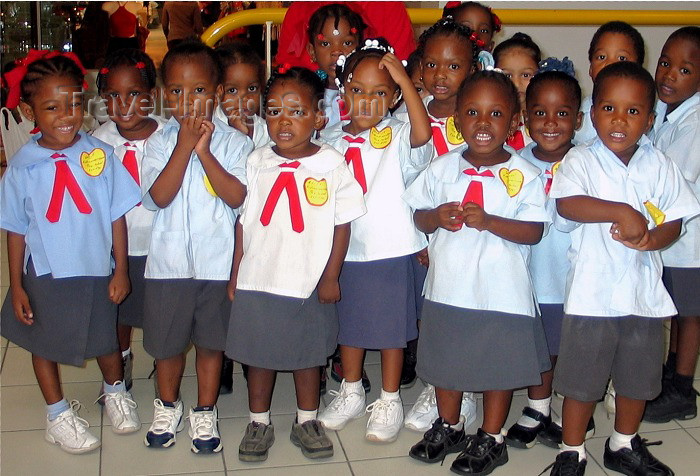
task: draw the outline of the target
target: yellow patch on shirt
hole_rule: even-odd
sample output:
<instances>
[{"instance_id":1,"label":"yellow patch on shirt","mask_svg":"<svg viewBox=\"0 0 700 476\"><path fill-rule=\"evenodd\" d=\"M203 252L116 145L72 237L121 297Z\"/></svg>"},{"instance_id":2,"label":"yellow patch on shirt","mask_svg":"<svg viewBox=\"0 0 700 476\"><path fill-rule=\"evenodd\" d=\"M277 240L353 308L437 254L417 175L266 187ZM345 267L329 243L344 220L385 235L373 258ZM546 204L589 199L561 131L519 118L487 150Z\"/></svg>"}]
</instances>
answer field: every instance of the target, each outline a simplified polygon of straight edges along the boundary
<instances>
[{"instance_id":1,"label":"yellow patch on shirt","mask_svg":"<svg viewBox=\"0 0 700 476\"><path fill-rule=\"evenodd\" d=\"M218 195L215 191L207 175L205 174L203 178L204 182L204 185L206 189L209 193L210 194L215 197L218 197Z\"/></svg>"},{"instance_id":2,"label":"yellow patch on shirt","mask_svg":"<svg viewBox=\"0 0 700 476\"><path fill-rule=\"evenodd\" d=\"M645 207L657 226L661 225L665 222L666 216L662 211L649 201L645 201L644 204Z\"/></svg>"},{"instance_id":3,"label":"yellow patch on shirt","mask_svg":"<svg viewBox=\"0 0 700 476\"><path fill-rule=\"evenodd\" d=\"M373 127L370 132L370 143L374 148L378 149L382 149L387 147L391 143L392 137L392 131L391 127L386 127L380 131Z\"/></svg>"},{"instance_id":4,"label":"yellow patch on shirt","mask_svg":"<svg viewBox=\"0 0 700 476\"><path fill-rule=\"evenodd\" d=\"M521 190L524 182L524 178L523 174L520 170L516 169L510 170L502 167L499 171L499 176L506 188L506 190L509 196L512 197L516 196Z\"/></svg>"},{"instance_id":5,"label":"yellow patch on shirt","mask_svg":"<svg viewBox=\"0 0 700 476\"><path fill-rule=\"evenodd\" d=\"M90 153L82 152L80 156L80 163L82 168L88 176L96 177L100 175L104 169L106 164L106 155L103 149L99 148L95 148Z\"/></svg>"},{"instance_id":6,"label":"yellow patch on shirt","mask_svg":"<svg viewBox=\"0 0 700 476\"><path fill-rule=\"evenodd\" d=\"M456 128L454 117L450 116L446 122L446 134L447 140L450 144L454 145L458 145L464 143L464 139L460 131Z\"/></svg>"},{"instance_id":7,"label":"yellow patch on shirt","mask_svg":"<svg viewBox=\"0 0 700 476\"><path fill-rule=\"evenodd\" d=\"M551 167L551 170L552 178L556 173L561 164L561 161L558 161Z\"/></svg>"},{"instance_id":8,"label":"yellow patch on shirt","mask_svg":"<svg viewBox=\"0 0 700 476\"><path fill-rule=\"evenodd\" d=\"M308 203L314 206L323 206L328 200L328 191L326 179L316 180L312 178L307 178L304 182L304 192Z\"/></svg>"}]
</instances>

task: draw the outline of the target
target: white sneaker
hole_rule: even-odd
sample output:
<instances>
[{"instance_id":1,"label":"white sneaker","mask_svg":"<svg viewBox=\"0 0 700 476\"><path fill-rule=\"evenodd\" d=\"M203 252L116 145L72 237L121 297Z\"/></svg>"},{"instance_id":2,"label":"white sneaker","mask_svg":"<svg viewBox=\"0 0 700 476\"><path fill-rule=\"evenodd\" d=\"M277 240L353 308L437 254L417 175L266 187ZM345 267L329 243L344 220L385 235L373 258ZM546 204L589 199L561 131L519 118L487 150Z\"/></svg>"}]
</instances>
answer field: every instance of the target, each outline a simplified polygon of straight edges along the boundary
<instances>
[{"instance_id":1,"label":"white sneaker","mask_svg":"<svg viewBox=\"0 0 700 476\"><path fill-rule=\"evenodd\" d=\"M190 423L189 436L192 438L191 451L195 453L214 453L219 452L223 448L218 427L218 413L217 408L215 405L211 411L194 411L194 409L190 409L188 418Z\"/></svg>"},{"instance_id":2,"label":"white sneaker","mask_svg":"<svg viewBox=\"0 0 700 476\"><path fill-rule=\"evenodd\" d=\"M463 394L461 406L460 411L461 416L463 416L465 421L464 426L465 429L470 425L476 420L477 412L477 404L475 394L471 392L464 392Z\"/></svg>"},{"instance_id":3,"label":"white sneaker","mask_svg":"<svg viewBox=\"0 0 700 476\"><path fill-rule=\"evenodd\" d=\"M335 397L332 401L318 416L318 420L322 422L326 429L333 430L340 430L352 419L356 419L362 417L365 413L365 392L360 384L358 392L350 390L344 378L342 380L339 393L330 389L329 394Z\"/></svg>"},{"instance_id":4,"label":"white sneaker","mask_svg":"<svg viewBox=\"0 0 700 476\"><path fill-rule=\"evenodd\" d=\"M183 404L181 400L176 401L175 407L165 406L160 399L154 399L154 416L153 421L145 437L144 442L146 446L153 447L161 447L166 448L174 444L176 440L176 433L180 431L184 428L183 411Z\"/></svg>"},{"instance_id":5,"label":"white sneaker","mask_svg":"<svg viewBox=\"0 0 700 476\"><path fill-rule=\"evenodd\" d=\"M69 453L76 454L86 453L100 447L100 442L88 429L89 425L87 421L78 416L77 412L81 406L77 400L70 401L70 408L61 413L55 420L51 421L47 419L47 425L45 435L45 439L50 443L58 445L63 450Z\"/></svg>"},{"instance_id":6,"label":"white sneaker","mask_svg":"<svg viewBox=\"0 0 700 476\"><path fill-rule=\"evenodd\" d=\"M612 380L610 380L608 385L604 399L604 405L609 416L610 415L614 415L616 412L616 404L615 400L616 396L616 392L614 388Z\"/></svg>"},{"instance_id":7,"label":"white sneaker","mask_svg":"<svg viewBox=\"0 0 700 476\"><path fill-rule=\"evenodd\" d=\"M428 384L419 396L417 400L405 418L404 425L408 429L422 433L426 432L431 428L432 423L439 417L434 386ZM465 428L473 423L476 419L477 412L475 395L471 392L463 392L460 414L465 418Z\"/></svg>"},{"instance_id":8,"label":"white sneaker","mask_svg":"<svg viewBox=\"0 0 700 476\"><path fill-rule=\"evenodd\" d=\"M136 432L141 428L141 424L139 416L136 410L137 406L130 392L126 391L111 393L104 393L100 398L104 397L104 406L112 425L112 430L118 434L126 434Z\"/></svg>"},{"instance_id":9,"label":"white sneaker","mask_svg":"<svg viewBox=\"0 0 700 476\"><path fill-rule=\"evenodd\" d=\"M367 407L366 411L371 413L367 424L366 439L370 441L389 443L396 440L404 419L403 406L400 399L390 400L378 399Z\"/></svg>"}]
</instances>

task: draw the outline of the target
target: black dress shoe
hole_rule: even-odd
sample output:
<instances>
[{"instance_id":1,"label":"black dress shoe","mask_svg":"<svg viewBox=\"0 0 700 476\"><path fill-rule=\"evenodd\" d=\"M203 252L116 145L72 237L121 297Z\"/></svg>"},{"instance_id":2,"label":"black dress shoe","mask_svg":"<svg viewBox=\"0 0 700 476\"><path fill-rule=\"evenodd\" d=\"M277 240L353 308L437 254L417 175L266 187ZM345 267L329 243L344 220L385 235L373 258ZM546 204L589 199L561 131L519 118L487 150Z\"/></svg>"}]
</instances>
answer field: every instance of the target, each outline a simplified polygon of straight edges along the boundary
<instances>
[{"instance_id":1,"label":"black dress shoe","mask_svg":"<svg viewBox=\"0 0 700 476\"><path fill-rule=\"evenodd\" d=\"M450 427L442 418L438 418L433 424L431 428L423 434L423 439L410 449L409 454L412 458L428 463L433 463L444 460L445 456L450 453L455 453L460 451L465 447L466 437L464 430L456 430Z\"/></svg>"},{"instance_id":2,"label":"black dress shoe","mask_svg":"<svg viewBox=\"0 0 700 476\"><path fill-rule=\"evenodd\" d=\"M646 439L642 439L638 434L631 441L632 449L624 448L617 451L612 451L609 446L609 439L606 440L604 456L604 466L607 468L629 476L673 476L674 472L667 466L654 457L647 448L647 446L661 444L661 442L648 443Z\"/></svg>"},{"instance_id":3,"label":"black dress shoe","mask_svg":"<svg viewBox=\"0 0 700 476\"><path fill-rule=\"evenodd\" d=\"M404 356L401 376L400 383L400 387L405 389L411 387L415 384L417 377L416 371L417 355L411 352L405 351Z\"/></svg>"},{"instance_id":4,"label":"black dress shoe","mask_svg":"<svg viewBox=\"0 0 700 476\"><path fill-rule=\"evenodd\" d=\"M527 416L538 422L536 426L531 428L520 425L516 422L508 431L505 440L508 446L524 449L531 448L535 444L538 434L551 424L551 416L546 416L538 411L526 406L523 410L523 415Z\"/></svg>"},{"instance_id":5,"label":"black dress shoe","mask_svg":"<svg viewBox=\"0 0 700 476\"><path fill-rule=\"evenodd\" d=\"M221 371L219 395L227 394L231 394L233 391L233 373L234 361L224 356Z\"/></svg>"},{"instance_id":6,"label":"black dress shoe","mask_svg":"<svg viewBox=\"0 0 700 476\"><path fill-rule=\"evenodd\" d=\"M561 426L553 421L537 434L537 440L544 445L555 449L559 449L559 447L562 442L562 430ZM595 423L592 416L588 423L586 431L585 440L590 439L595 433Z\"/></svg>"},{"instance_id":7,"label":"black dress shoe","mask_svg":"<svg viewBox=\"0 0 700 476\"><path fill-rule=\"evenodd\" d=\"M579 455L577 451L566 451L558 454L554 463L551 465L552 469L549 476L582 476L584 475L587 462L586 459L579 461Z\"/></svg>"},{"instance_id":8,"label":"black dress shoe","mask_svg":"<svg viewBox=\"0 0 700 476\"><path fill-rule=\"evenodd\" d=\"M461 475L477 476L488 475L496 468L508 462L507 446L505 442L498 443L494 437L485 432L480 428L475 435L468 435L465 449L460 453L451 466L451 471Z\"/></svg>"}]
</instances>

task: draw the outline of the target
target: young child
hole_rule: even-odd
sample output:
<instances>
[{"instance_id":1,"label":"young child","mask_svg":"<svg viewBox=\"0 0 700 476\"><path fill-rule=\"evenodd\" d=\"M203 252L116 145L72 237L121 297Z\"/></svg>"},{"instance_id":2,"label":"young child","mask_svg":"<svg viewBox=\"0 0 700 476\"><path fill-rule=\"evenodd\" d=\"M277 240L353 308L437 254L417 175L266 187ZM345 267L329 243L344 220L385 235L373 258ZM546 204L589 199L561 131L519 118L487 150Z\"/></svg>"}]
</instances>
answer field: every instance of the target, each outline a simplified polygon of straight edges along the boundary
<instances>
[{"instance_id":1,"label":"young child","mask_svg":"<svg viewBox=\"0 0 700 476\"><path fill-rule=\"evenodd\" d=\"M183 404L179 395L180 382L184 371L186 351L191 341L196 349L198 387L197 405L189 411L191 450L195 453L217 452L223 449L219 433L216 403L230 307L226 292L233 257L235 210L245 198L245 178L244 161L253 148L251 139L211 116L222 91L221 82L223 75L217 56L212 49L199 42L185 42L169 50L162 62L161 69L167 107L172 111L172 118L147 141L142 171L143 205L155 211L152 234L145 272L144 348L156 361L159 396L154 402L154 420L145 438L145 446L166 448L175 443L176 433L184 427Z\"/></svg>"},{"instance_id":2,"label":"young child","mask_svg":"<svg viewBox=\"0 0 700 476\"><path fill-rule=\"evenodd\" d=\"M421 52L417 50L409 55L405 68L407 74L412 81L415 88L422 100L429 95L428 91L426 90L422 80L421 61ZM403 115L399 117L407 117L407 109L404 100L400 99L398 107L395 109L391 109L393 115Z\"/></svg>"},{"instance_id":3,"label":"young child","mask_svg":"<svg viewBox=\"0 0 700 476\"><path fill-rule=\"evenodd\" d=\"M125 214L141 200L139 190L127 171L116 158L110 146L82 132L84 71L74 55L45 51L33 51L33 61L24 60L19 95L24 116L35 122L40 131L12 157L0 184L1 228L7 230L10 289L1 311L2 336L32 353L33 367L46 404L47 417L45 439L70 453L85 453L100 446L100 442L88 429L88 423L77 414L80 404L74 400L69 403L63 395L58 364L82 366L86 359L96 357L103 376L104 404L114 432L120 434L137 432L141 425L134 402L123 381L122 361L117 340L117 306L129 292Z\"/></svg>"},{"instance_id":4,"label":"young child","mask_svg":"<svg viewBox=\"0 0 700 476\"><path fill-rule=\"evenodd\" d=\"M523 118L526 107L526 92L528 84L538 69L538 65L541 60L541 53L539 48L528 35L518 32L509 39L497 45L493 53L496 67L501 69L514 83L518 92L520 112L518 128L507 141L507 145L518 151L532 142Z\"/></svg>"},{"instance_id":5,"label":"young child","mask_svg":"<svg viewBox=\"0 0 700 476\"><path fill-rule=\"evenodd\" d=\"M361 380L365 349L381 349L382 391L379 399L366 408L372 412L367 425L366 438L371 441L390 442L395 440L403 423L403 409L399 393L404 348L407 342L417 337L416 310L413 269L414 254L427 246L426 238L413 226L412 213L401 197L406 187L430 161L432 148L429 144L431 132L428 116L412 81L386 41L381 39L366 39L364 46L347 57L339 57L336 77L341 96L348 108L350 118L323 130L320 139L343 153L365 195L368 213L352 223L350 244L340 278L341 299L338 304L339 329L338 340L344 375L338 394L318 417L327 429L340 430L351 420L365 415L365 394ZM404 122L387 115L389 108L398 101L403 93L410 122Z\"/></svg>"},{"instance_id":6,"label":"young child","mask_svg":"<svg viewBox=\"0 0 700 476\"><path fill-rule=\"evenodd\" d=\"M537 439L547 445L557 448L561 441L561 424L552 420L550 405L552 390L551 385L559 349L566 277L569 267L567 252L571 242L569 234L551 227L538 244L532 247L529 267L544 329L552 368L542 374L542 384L528 387L528 402L519 420L508 430L506 441L509 446L520 448L531 448ZM540 63L540 68L527 87L525 121L533 141L518 153L541 170L542 187L547 195L551 187L552 178L566 153L573 147L572 140L576 129L580 127L582 115L580 111L581 89L576 79L573 63L567 59L548 58ZM547 207L553 217L556 213L554 200L547 200Z\"/></svg>"},{"instance_id":7,"label":"young child","mask_svg":"<svg viewBox=\"0 0 700 476\"><path fill-rule=\"evenodd\" d=\"M551 475L584 474L586 463L584 436L596 403L611 377L617 393L614 432L606 442L603 461L606 468L626 474L673 475L672 471L648 452L645 441L637 433L646 402L660 393L662 358L664 345L663 318L675 315L676 309L662 282L662 265L659 251L678 238L682 219L700 214L700 205L676 166L651 144L644 134L653 125L655 92L654 80L646 70L636 63L625 61L608 65L599 73L594 86L591 116L599 139L569 151L554 177L550 197L557 199L557 209L562 218L579 224L571 233L570 268L567 281L560 350L554 377L554 389L563 396L563 441Z\"/></svg>"},{"instance_id":8,"label":"young child","mask_svg":"<svg viewBox=\"0 0 700 476\"><path fill-rule=\"evenodd\" d=\"M322 7L315 11L308 22L308 39L307 50L312 61L318 65L317 75L325 82L324 104L325 109L326 126L330 126L340 121L343 114L343 106L340 102L337 86L335 82L335 70L337 59L342 55L349 55L362 41L366 26L360 15L345 5L339 4L330 4Z\"/></svg>"},{"instance_id":9,"label":"young child","mask_svg":"<svg viewBox=\"0 0 700 476\"><path fill-rule=\"evenodd\" d=\"M685 233L670 247L662 251L662 259L664 263L664 278L680 317L672 320L670 349L664 370L664 383L661 394L646 406L644 420L652 422L667 422L673 419L691 419L697 415L696 393L692 387L700 343L700 305L696 286L700 278L700 219L696 218L685 223ZM696 195L700 197L700 27L690 26L674 31L665 43L656 70L656 87L659 99L656 112L656 125L653 136L654 145L676 164Z\"/></svg>"},{"instance_id":10,"label":"young child","mask_svg":"<svg viewBox=\"0 0 700 476\"><path fill-rule=\"evenodd\" d=\"M142 51L135 49L119 49L107 57L97 76L97 88L105 103L108 115L111 119L96 130L92 135L114 147L115 154L126 168L138 186L141 182L141 168L146 140L165 123L159 116L148 114L153 110L156 91L156 69L150 57ZM129 277L132 291L118 307L118 335L124 370L124 381L129 391L132 386L133 354L130 347L132 327L142 328L145 283L144 274L150 240L153 212L139 204L126 214L128 242Z\"/></svg>"},{"instance_id":11,"label":"young child","mask_svg":"<svg viewBox=\"0 0 700 476\"><path fill-rule=\"evenodd\" d=\"M513 389L540 382L540 373L550 367L544 333L537 312L527 267L531 246L541 239L544 223L549 221L545 206L546 197L539 177L540 169L503 148L509 133L516 128L519 109L517 89L502 72L481 70L465 81L458 95L455 119L467 145L435 159L407 190L403 197L415 211L415 224L421 231L433 234L429 246L430 261L421 320L417 370L420 377L435 386L439 416L409 454L415 459L429 463L443 461L446 454L463 450L450 469L459 474L488 474L509 459L502 429L509 410ZM465 436L465 418L459 414L463 390L483 391L484 420L476 434Z\"/></svg>"},{"instance_id":12,"label":"young child","mask_svg":"<svg viewBox=\"0 0 700 476\"><path fill-rule=\"evenodd\" d=\"M495 43L493 39L495 34L501 31L502 25L499 17L493 12L491 8L478 2L470 1L464 2L447 2L443 10L443 18L451 15L454 21L467 27L472 31L473 40L479 48L492 53Z\"/></svg>"},{"instance_id":13,"label":"young child","mask_svg":"<svg viewBox=\"0 0 700 476\"><path fill-rule=\"evenodd\" d=\"M426 106L431 124L434 157L444 154L464 144L464 139L455 125L455 110L460 86L475 70L477 51L476 44L470 40L472 31L448 18L443 18L424 32L419 39L419 49L422 53L422 73L425 86L431 95L426 97L423 102ZM427 385L405 418L405 426L410 429L422 433L430 429L432 423L438 416L433 385ZM464 392L461 413L469 425L476 419L476 401L472 393ZM408 116L397 115L397 118L408 122Z\"/></svg>"},{"instance_id":14,"label":"young child","mask_svg":"<svg viewBox=\"0 0 700 476\"><path fill-rule=\"evenodd\" d=\"M323 95L323 82L309 69L281 67L268 81L264 96L268 130L273 144L257 149L248 159L249 193L236 226L236 248L228 295L233 301L226 348L226 354L234 360L248 365L248 393L250 420L239 447L239 458L243 461L264 461L274 441L274 427L270 419L270 405L277 370L293 371L297 400L297 414L289 438L310 459L333 456L333 446L317 416L319 405L320 368L335 348L338 326L335 304L340 298L339 276L350 238L350 222L365 213L361 187L353 177L342 155L327 145L319 145L311 140L324 123L323 112L318 108Z\"/></svg>"},{"instance_id":15,"label":"young child","mask_svg":"<svg viewBox=\"0 0 700 476\"><path fill-rule=\"evenodd\" d=\"M594 85L598 74L608 64L621 61L631 61L643 66L645 53L645 47L643 37L635 28L623 21L611 21L601 26L592 37L587 55L590 63L589 74ZM582 127L576 132L574 144L578 145L590 142L596 138L596 131L591 120L590 113L592 102L591 97L586 97L582 102L583 120Z\"/></svg>"},{"instance_id":16,"label":"young child","mask_svg":"<svg viewBox=\"0 0 700 476\"><path fill-rule=\"evenodd\" d=\"M248 45L243 43L231 43L219 47L215 50L220 60L224 72L223 87L223 95L219 106L216 110L214 116L223 122L227 123L252 139L256 148L266 145L270 141L265 122L260 115L260 108L262 89L264 82L264 65L257 52Z\"/></svg>"}]
</instances>

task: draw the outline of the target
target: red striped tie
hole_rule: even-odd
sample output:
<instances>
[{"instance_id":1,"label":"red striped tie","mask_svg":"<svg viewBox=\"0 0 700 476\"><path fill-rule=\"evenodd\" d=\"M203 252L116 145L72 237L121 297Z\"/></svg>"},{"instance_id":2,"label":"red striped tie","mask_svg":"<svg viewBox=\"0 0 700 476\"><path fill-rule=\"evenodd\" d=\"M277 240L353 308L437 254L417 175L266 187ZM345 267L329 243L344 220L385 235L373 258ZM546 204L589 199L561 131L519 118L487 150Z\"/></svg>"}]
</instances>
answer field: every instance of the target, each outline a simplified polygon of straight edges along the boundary
<instances>
[{"instance_id":1,"label":"red striped tie","mask_svg":"<svg viewBox=\"0 0 700 476\"><path fill-rule=\"evenodd\" d=\"M360 137L354 138L347 135L342 138L349 143L348 148L345 153L345 157L347 165L352 165L354 175L357 181L365 194L367 191L367 186L365 173L363 165L362 156L360 147L365 141L365 139Z\"/></svg>"},{"instance_id":2,"label":"red striped tie","mask_svg":"<svg viewBox=\"0 0 700 476\"><path fill-rule=\"evenodd\" d=\"M553 174L551 170L546 170L545 173L546 178L547 176L545 187L545 191L546 195L549 195L553 179Z\"/></svg>"},{"instance_id":3,"label":"red striped tie","mask_svg":"<svg viewBox=\"0 0 700 476\"><path fill-rule=\"evenodd\" d=\"M137 161L136 156L136 150L134 145L127 142L124 144L127 148L126 152L124 155L122 162L124 166L135 181L140 187L140 179ZM140 202L135 206L140 206L142 202Z\"/></svg>"},{"instance_id":4,"label":"red striped tie","mask_svg":"<svg viewBox=\"0 0 700 476\"><path fill-rule=\"evenodd\" d=\"M519 129L514 132L512 136L507 139L506 144L514 149L518 151L525 147L524 137L522 131Z\"/></svg>"},{"instance_id":5,"label":"red striped tie","mask_svg":"<svg viewBox=\"0 0 700 476\"><path fill-rule=\"evenodd\" d=\"M483 186L481 180L476 180L472 179L469 184L462 202L463 206L468 203L474 203L478 205L482 208L484 207ZM486 170L480 174L475 168L469 168L462 171L469 176L488 177L494 177L494 174L490 170Z\"/></svg>"},{"instance_id":6,"label":"red striped tie","mask_svg":"<svg viewBox=\"0 0 700 476\"><path fill-rule=\"evenodd\" d=\"M54 161L56 169L52 194L46 214L47 220L52 223L58 222L60 218L62 209L64 194L66 190L73 200L79 212L83 214L90 214L92 209L70 169L65 159L67 155L56 153L50 156L53 159L63 159Z\"/></svg>"},{"instance_id":7,"label":"red striped tie","mask_svg":"<svg viewBox=\"0 0 700 476\"><path fill-rule=\"evenodd\" d=\"M438 156L445 154L449 151L448 147L440 126L444 125L445 123L434 118L431 122L432 135L434 147Z\"/></svg>"},{"instance_id":8,"label":"red striped tie","mask_svg":"<svg viewBox=\"0 0 700 476\"><path fill-rule=\"evenodd\" d=\"M273 185L263 208L260 220L263 226L268 226L270 222L273 213L281 195L282 191L286 189L288 197L292 228L295 232L299 233L304 230L304 223L298 191L294 176L294 172L301 164L297 161L280 164L279 167L284 168L290 168L295 170L281 172Z\"/></svg>"}]
</instances>

